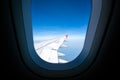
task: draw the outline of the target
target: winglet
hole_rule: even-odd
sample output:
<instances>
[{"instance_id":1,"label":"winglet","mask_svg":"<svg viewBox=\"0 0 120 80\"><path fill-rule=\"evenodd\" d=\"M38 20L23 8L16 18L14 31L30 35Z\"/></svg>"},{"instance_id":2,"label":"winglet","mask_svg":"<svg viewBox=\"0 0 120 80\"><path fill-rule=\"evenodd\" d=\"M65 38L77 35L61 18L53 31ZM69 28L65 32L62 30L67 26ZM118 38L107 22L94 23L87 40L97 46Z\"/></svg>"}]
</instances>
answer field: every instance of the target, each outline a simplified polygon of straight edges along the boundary
<instances>
[{"instance_id":1,"label":"winglet","mask_svg":"<svg viewBox=\"0 0 120 80\"><path fill-rule=\"evenodd\" d=\"M66 34L66 38L68 38L68 34Z\"/></svg>"}]
</instances>

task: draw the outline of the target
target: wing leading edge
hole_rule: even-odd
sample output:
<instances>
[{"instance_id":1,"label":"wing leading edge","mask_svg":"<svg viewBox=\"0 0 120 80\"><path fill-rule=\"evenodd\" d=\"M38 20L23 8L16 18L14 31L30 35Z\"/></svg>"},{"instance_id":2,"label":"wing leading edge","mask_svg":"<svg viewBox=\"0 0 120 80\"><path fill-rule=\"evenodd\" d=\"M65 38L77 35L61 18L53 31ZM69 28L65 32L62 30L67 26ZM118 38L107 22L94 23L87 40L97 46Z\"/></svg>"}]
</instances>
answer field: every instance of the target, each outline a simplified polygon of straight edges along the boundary
<instances>
[{"instance_id":1,"label":"wing leading edge","mask_svg":"<svg viewBox=\"0 0 120 80\"><path fill-rule=\"evenodd\" d=\"M63 42L67 39L68 35L64 35L66 36L61 37L46 41L41 42L41 43L34 44L34 47L39 57L48 62L53 63L67 63L68 61L61 59L59 59L59 56L65 56L65 54L63 53L58 52L58 49L62 46ZM65 44L64 46L66 47Z\"/></svg>"}]
</instances>

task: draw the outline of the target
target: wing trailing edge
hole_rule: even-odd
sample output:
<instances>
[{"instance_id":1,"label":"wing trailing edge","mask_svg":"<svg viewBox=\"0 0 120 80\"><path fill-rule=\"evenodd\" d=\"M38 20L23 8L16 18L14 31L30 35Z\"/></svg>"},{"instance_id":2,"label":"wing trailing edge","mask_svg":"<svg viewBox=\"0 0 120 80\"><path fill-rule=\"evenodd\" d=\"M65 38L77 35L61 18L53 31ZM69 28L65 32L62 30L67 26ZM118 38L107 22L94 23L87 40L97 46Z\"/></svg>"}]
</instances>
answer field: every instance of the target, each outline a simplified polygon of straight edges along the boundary
<instances>
[{"instance_id":1,"label":"wing trailing edge","mask_svg":"<svg viewBox=\"0 0 120 80\"><path fill-rule=\"evenodd\" d=\"M65 36L53 39L46 41L45 41L38 43L34 44L34 49L35 47L36 52L40 58L47 62L52 63L67 63L68 61L67 60L59 59L59 56L65 56L65 54L57 51L59 50L57 49L61 48L61 46L67 47L65 46L67 45L63 45L63 43L68 37L68 35L65 35Z\"/></svg>"}]
</instances>

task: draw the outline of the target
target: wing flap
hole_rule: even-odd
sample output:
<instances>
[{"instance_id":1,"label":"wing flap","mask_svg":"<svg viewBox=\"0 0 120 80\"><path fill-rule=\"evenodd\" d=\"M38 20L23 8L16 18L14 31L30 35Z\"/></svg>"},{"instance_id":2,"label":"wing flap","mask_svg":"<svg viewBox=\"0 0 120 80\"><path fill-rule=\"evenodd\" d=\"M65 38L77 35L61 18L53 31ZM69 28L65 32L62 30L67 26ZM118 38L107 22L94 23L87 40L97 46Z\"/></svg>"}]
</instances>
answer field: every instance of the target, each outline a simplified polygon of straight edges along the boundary
<instances>
[{"instance_id":1,"label":"wing flap","mask_svg":"<svg viewBox=\"0 0 120 80\"><path fill-rule=\"evenodd\" d=\"M57 60L60 62L58 63L67 63L68 61L61 59Z\"/></svg>"},{"instance_id":2,"label":"wing flap","mask_svg":"<svg viewBox=\"0 0 120 80\"><path fill-rule=\"evenodd\" d=\"M65 56L65 54L60 52L56 52L58 53L58 56Z\"/></svg>"}]
</instances>

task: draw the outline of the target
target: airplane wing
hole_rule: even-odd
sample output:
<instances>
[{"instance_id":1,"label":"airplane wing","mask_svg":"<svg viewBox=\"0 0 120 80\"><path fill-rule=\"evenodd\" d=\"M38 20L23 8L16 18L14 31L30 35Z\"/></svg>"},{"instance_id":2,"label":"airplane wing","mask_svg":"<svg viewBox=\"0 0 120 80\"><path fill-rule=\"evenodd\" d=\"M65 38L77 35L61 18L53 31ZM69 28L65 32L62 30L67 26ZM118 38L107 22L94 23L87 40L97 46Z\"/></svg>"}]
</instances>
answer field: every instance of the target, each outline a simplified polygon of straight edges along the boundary
<instances>
[{"instance_id":1,"label":"airplane wing","mask_svg":"<svg viewBox=\"0 0 120 80\"><path fill-rule=\"evenodd\" d=\"M68 35L65 35L65 36L53 39L46 41L41 42L36 44L34 44L34 47L39 57L48 62L53 63L67 63L68 61L61 59L59 59L59 56L64 56L65 54L58 52L58 49L62 46L63 42L67 39Z\"/></svg>"}]
</instances>

